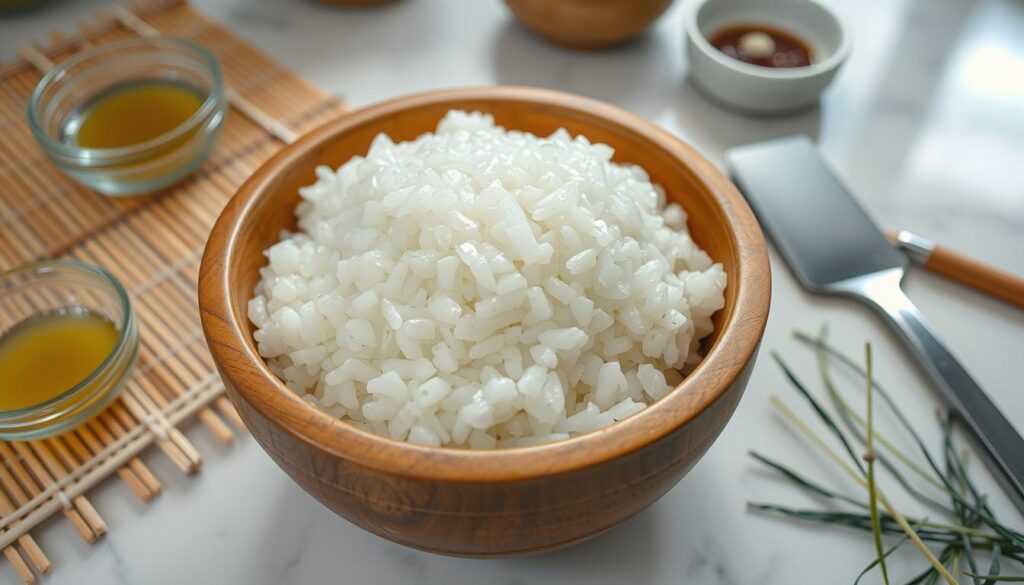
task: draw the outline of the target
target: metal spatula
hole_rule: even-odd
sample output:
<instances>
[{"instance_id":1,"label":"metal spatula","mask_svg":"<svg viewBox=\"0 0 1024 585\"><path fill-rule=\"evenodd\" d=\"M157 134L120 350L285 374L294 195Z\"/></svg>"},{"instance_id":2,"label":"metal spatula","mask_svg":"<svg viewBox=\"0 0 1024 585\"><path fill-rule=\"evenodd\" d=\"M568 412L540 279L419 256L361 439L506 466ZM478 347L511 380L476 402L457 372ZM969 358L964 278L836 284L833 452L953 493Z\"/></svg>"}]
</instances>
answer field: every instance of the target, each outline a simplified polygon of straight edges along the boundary
<instances>
[{"instance_id":1,"label":"metal spatula","mask_svg":"<svg viewBox=\"0 0 1024 585\"><path fill-rule=\"evenodd\" d=\"M894 249L821 159L816 148L807 137L795 136L733 148L726 152L726 163L735 181L746 196L763 227L803 286L814 293L844 295L863 301L886 317L985 451L989 463L1019 509L1024 513L1024 439L931 331L924 318L900 288L908 258Z\"/></svg>"}]
</instances>

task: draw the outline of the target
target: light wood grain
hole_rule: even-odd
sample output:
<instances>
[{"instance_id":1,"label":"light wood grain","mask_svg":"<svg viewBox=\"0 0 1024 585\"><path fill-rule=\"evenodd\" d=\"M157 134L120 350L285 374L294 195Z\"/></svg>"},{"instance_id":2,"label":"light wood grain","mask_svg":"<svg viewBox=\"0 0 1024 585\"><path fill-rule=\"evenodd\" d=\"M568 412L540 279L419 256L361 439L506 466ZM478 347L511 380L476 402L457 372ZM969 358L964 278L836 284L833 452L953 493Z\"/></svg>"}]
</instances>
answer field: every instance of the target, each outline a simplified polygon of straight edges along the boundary
<instances>
[{"instance_id":1,"label":"light wood grain","mask_svg":"<svg viewBox=\"0 0 1024 585\"><path fill-rule=\"evenodd\" d=\"M566 47L582 49L595 49L608 47L621 43L642 33L672 4L672 0L506 0L507 5L518 20L552 43Z\"/></svg>"},{"instance_id":2,"label":"light wood grain","mask_svg":"<svg viewBox=\"0 0 1024 585\"><path fill-rule=\"evenodd\" d=\"M907 252L911 259L929 271L975 290L1024 309L1024 279L964 255L912 233L887 230L883 234L893 245Z\"/></svg>"},{"instance_id":3,"label":"light wood grain","mask_svg":"<svg viewBox=\"0 0 1024 585\"><path fill-rule=\"evenodd\" d=\"M1024 279L990 266L941 246L936 246L922 266L928 270L954 281L1024 309Z\"/></svg>"},{"instance_id":4,"label":"light wood grain","mask_svg":"<svg viewBox=\"0 0 1024 585\"><path fill-rule=\"evenodd\" d=\"M228 204L214 228L204 254L200 276L200 303L204 332L231 399L253 436L293 479L332 510L380 536L424 550L463 556L505 556L529 554L559 548L598 534L640 512L669 490L707 450L729 419L745 388L766 321L770 296L770 274L763 237L748 207L732 184L695 150L646 120L618 108L586 98L540 89L498 87L437 92L398 99L349 114L316 130L280 152L257 171ZM554 444L486 452L421 447L377 436L335 419L308 404L277 379L257 353L245 309L264 262L263 250L277 241L281 228L294 229L298 187L313 182L315 165L338 166L355 155L364 155L375 134L386 131L395 141L408 140L432 129L450 108L490 112L504 126L546 135L561 127L615 147L617 161L641 164L690 215L691 234L728 273L725 307L714 316L717 327L703 362L672 394L636 415L595 433Z\"/></svg>"}]
</instances>

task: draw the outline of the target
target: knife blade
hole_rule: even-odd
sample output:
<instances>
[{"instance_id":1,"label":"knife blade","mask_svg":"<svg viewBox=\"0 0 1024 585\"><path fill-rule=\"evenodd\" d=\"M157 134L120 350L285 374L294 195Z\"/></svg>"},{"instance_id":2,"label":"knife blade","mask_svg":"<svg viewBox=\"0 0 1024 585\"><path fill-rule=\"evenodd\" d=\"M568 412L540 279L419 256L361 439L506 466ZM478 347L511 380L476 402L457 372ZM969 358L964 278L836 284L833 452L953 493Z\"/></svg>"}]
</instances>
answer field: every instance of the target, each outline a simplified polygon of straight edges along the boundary
<instances>
[{"instance_id":1,"label":"knife blade","mask_svg":"<svg viewBox=\"0 0 1024 585\"><path fill-rule=\"evenodd\" d=\"M908 262L888 241L819 155L818 150L807 136L792 136L728 149L725 154L726 166L777 249L803 286L814 293L842 295L865 302L887 319L975 439L980 443L985 459L1017 507L1024 513L1024 439L934 334L919 311L899 287Z\"/></svg>"}]
</instances>

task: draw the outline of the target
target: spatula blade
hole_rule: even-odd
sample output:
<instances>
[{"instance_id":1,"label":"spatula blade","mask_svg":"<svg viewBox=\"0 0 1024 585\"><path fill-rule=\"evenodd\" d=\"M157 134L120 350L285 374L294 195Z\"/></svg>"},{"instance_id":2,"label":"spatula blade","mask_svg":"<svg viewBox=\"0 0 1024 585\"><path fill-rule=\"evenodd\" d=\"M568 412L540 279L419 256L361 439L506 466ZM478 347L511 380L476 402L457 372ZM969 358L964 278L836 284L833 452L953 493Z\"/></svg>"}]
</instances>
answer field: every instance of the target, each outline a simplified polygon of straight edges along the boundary
<instances>
[{"instance_id":1,"label":"spatula blade","mask_svg":"<svg viewBox=\"0 0 1024 585\"><path fill-rule=\"evenodd\" d=\"M907 258L892 247L869 217L821 158L816 147L806 136L792 136L733 148L725 153L727 167L773 242L806 288L827 293L837 283L864 275L906 266Z\"/></svg>"}]
</instances>

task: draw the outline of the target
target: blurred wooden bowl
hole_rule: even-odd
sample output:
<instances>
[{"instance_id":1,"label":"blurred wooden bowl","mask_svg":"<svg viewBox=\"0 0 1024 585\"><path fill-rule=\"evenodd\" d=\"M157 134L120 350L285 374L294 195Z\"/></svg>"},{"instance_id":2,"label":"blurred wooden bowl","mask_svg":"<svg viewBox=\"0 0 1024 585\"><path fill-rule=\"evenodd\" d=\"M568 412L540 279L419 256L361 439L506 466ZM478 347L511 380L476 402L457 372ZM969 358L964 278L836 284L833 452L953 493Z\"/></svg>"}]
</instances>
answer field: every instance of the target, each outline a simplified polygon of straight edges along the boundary
<instances>
[{"instance_id":1,"label":"blurred wooden bowl","mask_svg":"<svg viewBox=\"0 0 1024 585\"><path fill-rule=\"evenodd\" d=\"M493 87L444 91L404 97L360 110L328 123L285 148L261 167L240 189L218 219L205 250L200 273L200 307L205 336L229 395L255 439L298 484L336 513L382 537L423 550L463 556L514 556L548 551L590 538L632 517L662 496L697 462L726 425L745 388L768 315L770 276L764 239L752 213L733 185L700 154L651 122L616 107L583 97L533 88ZM372 434L327 415L284 386L257 353L246 307L265 261L263 251L278 240L281 229L294 229L298 187L314 182L316 165L339 166L355 155L365 155L374 136L383 131L399 142L432 130L449 109L488 111L503 126L546 136L560 127L614 147L616 161L641 164L672 200L687 209L692 238L723 266L728 275L725 306L715 314L716 329L701 364L669 395L635 415L596 432L548 445L487 451L423 447Z\"/></svg>"},{"instance_id":2,"label":"blurred wooden bowl","mask_svg":"<svg viewBox=\"0 0 1024 585\"><path fill-rule=\"evenodd\" d=\"M646 29L671 5L673 0L505 0L507 5L518 20L552 43L570 48L591 49L604 48L618 44L638 35Z\"/></svg>"},{"instance_id":3,"label":"blurred wooden bowl","mask_svg":"<svg viewBox=\"0 0 1024 585\"><path fill-rule=\"evenodd\" d=\"M321 3L342 6L360 7L367 6L371 6L394 3L399 0L317 0Z\"/></svg>"}]
</instances>

